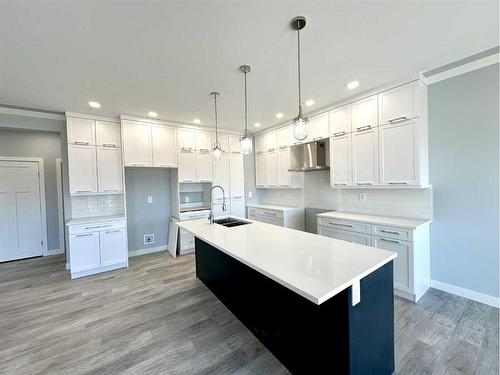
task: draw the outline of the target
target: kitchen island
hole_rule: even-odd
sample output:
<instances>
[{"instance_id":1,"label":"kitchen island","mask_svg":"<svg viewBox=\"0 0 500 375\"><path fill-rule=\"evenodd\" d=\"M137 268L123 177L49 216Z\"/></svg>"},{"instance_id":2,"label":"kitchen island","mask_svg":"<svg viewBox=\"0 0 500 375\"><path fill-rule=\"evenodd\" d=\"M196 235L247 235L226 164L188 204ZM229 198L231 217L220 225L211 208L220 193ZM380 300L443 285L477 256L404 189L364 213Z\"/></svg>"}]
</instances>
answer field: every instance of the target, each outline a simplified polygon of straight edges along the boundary
<instances>
[{"instance_id":1,"label":"kitchen island","mask_svg":"<svg viewBox=\"0 0 500 375\"><path fill-rule=\"evenodd\" d=\"M207 219L179 223L180 227L192 233L196 239L196 275L274 355L294 374L392 374L394 370L394 321L392 260L396 258L396 253L264 223L256 222L230 227L209 223Z\"/></svg>"}]
</instances>

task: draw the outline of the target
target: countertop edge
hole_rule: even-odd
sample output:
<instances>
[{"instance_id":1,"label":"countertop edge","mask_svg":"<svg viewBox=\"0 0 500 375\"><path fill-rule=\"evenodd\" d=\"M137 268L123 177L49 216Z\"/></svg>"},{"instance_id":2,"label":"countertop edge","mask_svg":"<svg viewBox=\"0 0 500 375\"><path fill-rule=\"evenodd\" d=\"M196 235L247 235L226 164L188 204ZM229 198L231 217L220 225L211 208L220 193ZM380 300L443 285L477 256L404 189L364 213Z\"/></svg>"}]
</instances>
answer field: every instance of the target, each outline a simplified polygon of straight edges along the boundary
<instances>
[{"instance_id":1,"label":"countertop edge","mask_svg":"<svg viewBox=\"0 0 500 375\"><path fill-rule=\"evenodd\" d=\"M336 211L331 211L318 214L317 217L325 217L336 218L340 220L363 222L366 223L393 226L410 229L416 229L424 225L432 223L432 219L423 219L411 218L388 216L366 214L350 212ZM398 220L405 220L419 222L412 225L402 222L398 222ZM343 216L353 215L353 218ZM373 217L378 217L383 219L377 219ZM369 218L362 216L372 216ZM384 218L387 218L387 221L384 221Z\"/></svg>"}]
</instances>

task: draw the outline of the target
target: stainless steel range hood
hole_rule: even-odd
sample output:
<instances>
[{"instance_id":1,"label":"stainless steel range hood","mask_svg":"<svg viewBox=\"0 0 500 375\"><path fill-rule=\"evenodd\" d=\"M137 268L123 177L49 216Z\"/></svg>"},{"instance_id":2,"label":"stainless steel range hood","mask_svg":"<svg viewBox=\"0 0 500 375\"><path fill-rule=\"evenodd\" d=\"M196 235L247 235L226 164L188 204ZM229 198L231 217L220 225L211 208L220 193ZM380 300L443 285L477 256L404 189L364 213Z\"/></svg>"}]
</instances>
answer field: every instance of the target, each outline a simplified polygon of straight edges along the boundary
<instances>
[{"instance_id":1,"label":"stainless steel range hood","mask_svg":"<svg viewBox=\"0 0 500 375\"><path fill-rule=\"evenodd\" d=\"M302 161L299 164L299 168L289 169L289 171L299 172L302 171L306 172L309 171L325 170L330 168L327 165L326 150L325 141L316 141L304 144L295 146L291 146L295 148L300 148Z\"/></svg>"}]
</instances>

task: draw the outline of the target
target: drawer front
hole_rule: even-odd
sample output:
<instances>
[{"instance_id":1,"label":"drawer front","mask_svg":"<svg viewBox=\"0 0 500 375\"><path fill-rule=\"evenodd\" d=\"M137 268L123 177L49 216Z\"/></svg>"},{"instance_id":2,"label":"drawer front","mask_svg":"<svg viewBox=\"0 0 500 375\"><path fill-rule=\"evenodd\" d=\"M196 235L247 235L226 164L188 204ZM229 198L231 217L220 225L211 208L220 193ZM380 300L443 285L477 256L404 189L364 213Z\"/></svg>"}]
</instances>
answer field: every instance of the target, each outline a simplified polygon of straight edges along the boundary
<instances>
[{"instance_id":1,"label":"drawer front","mask_svg":"<svg viewBox=\"0 0 500 375\"><path fill-rule=\"evenodd\" d=\"M367 246L371 246L372 236L368 234L353 232L348 231L344 230L331 229L323 227L320 227L318 231L319 234L325 236L354 243L363 245Z\"/></svg>"},{"instance_id":2,"label":"drawer front","mask_svg":"<svg viewBox=\"0 0 500 375\"><path fill-rule=\"evenodd\" d=\"M263 217L271 219L277 219L282 220L284 216L283 211L274 210L268 209L260 209L259 212L259 217Z\"/></svg>"},{"instance_id":3,"label":"drawer front","mask_svg":"<svg viewBox=\"0 0 500 375\"><path fill-rule=\"evenodd\" d=\"M371 224L359 222L340 220L330 218L320 217L318 220L318 225L326 228L335 229L345 230L362 233L371 234Z\"/></svg>"},{"instance_id":4,"label":"drawer front","mask_svg":"<svg viewBox=\"0 0 500 375\"><path fill-rule=\"evenodd\" d=\"M396 227L373 224L372 227L372 234L376 236L392 238L405 241L413 241L413 230L409 229Z\"/></svg>"},{"instance_id":5,"label":"drawer front","mask_svg":"<svg viewBox=\"0 0 500 375\"><path fill-rule=\"evenodd\" d=\"M95 232L107 230L126 228L126 220L118 220L116 221L112 221L92 223L78 224L68 226L68 231L69 235L74 234L90 232Z\"/></svg>"},{"instance_id":6,"label":"drawer front","mask_svg":"<svg viewBox=\"0 0 500 375\"><path fill-rule=\"evenodd\" d=\"M258 216L258 209L253 207L248 207L247 210L248 211L248 215L251 215Z\"/></svg>"},{"instance_id":7,"label":"drawer front","mask_svg":"<svg viewBox=\"0 0 500 375\"><path fill-rule=\"evenodd\" d=\"M394 261L394 285L398 288L408 292L413 293L414 284L413 279L413 244L410 242L375 236L373 235L372 246L378 248L395 252L397 253L397 257Z\"/></svg>"},{"instance_id":8,"label":"drawer front","mask_svg":"<svg viewBox=\"0 0 500 375\"><path fill-rule=\"evenodd\" d=\"M188 234L188 235L180 237L180 250L183 251L191 249L194 249L195 245L195 237L192 235Z\"/></svg>"},{"instance_id":9,"label":"drawer front","mask_svg":"<svg viewBox=\"0 0 500 375\"><path fill-rule=\"evenodd\" d=\"M259 222L261 222L275 225L280 226L284 226L284 222L283 219L277 218L271 218L267 217L259 216Z\"/></svg>"},{"instance_id":10,"label":"drawer front","mask_svg":"<svg viewBox=\"0 0 500 375\"><path fill-rule=\"evenodd\" d=\"M256 221L259 221L259 218L257 214L253 213L252 214L249 210L248 215L248 219Z\"/></svg>"}]
</instances>

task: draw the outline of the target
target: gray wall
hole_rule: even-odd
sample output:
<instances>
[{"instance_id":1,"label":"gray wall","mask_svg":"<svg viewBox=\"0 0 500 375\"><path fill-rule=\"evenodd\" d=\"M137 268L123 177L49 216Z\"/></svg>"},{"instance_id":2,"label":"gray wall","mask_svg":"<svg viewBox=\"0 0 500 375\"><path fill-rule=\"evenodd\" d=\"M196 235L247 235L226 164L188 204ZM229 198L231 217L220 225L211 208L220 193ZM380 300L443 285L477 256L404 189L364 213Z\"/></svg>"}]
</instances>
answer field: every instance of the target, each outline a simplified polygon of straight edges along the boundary
<instances>
[{"instance_id":1,"label":"gray wall","mask_svg":"<svg viewBox=\"0 0 500 375\"><path fill-rule=\"evenodd\" d=\"M499 87L498 63L478 70L429 85L429 140L430 180L434 190L434 220L431 226L431 275L432 279L493 296L499 297L499 241L498 237L499 221Z\"/></svg>"},{"instance_id":2,"label":"gray wall","mask_svg":"<svg viewBox=\"0 0 500 375\"><path fill-rule=\"evenodd\" d=\"M56 159L61 157L61 137L59 133L42 131L38 132L23 130L18 130L0 129L0 156L17 157L35 157L44 159L45 189L47 231L48 239L48 250L59 249L58 205L57 194Z\"/></svg>"},{"instance_id":3,"label":"gray wall","mask_svg":"<svg viewBox=\"0 0 500 375\"><path fill-rule=\"evenodd\" d=\"M168 234L169 222L171 214L170 187L170 170L162 168L125 168L126 203L127 217L127 227L129 251L139 250L152 247L165 246L168 244ZM145 245L143 235L155 233L155 244ZM147 196L153 196L153 204L147 203Z\"/></svg>"}]
</instances>

